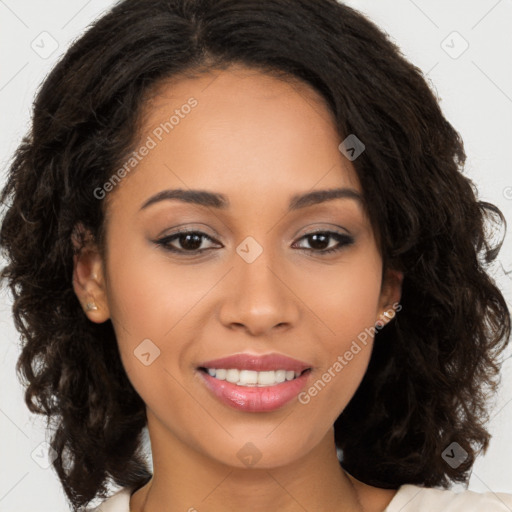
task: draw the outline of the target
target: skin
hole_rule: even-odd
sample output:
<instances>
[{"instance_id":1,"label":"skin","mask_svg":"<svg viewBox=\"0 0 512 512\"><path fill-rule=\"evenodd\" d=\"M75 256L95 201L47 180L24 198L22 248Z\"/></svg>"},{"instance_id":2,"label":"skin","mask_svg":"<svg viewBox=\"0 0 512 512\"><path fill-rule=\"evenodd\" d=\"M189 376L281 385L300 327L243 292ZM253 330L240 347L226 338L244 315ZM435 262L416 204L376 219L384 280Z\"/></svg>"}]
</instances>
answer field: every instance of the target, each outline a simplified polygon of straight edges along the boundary
<instances>
[{"instance_id":1,"label":"skin","mask_svg":"<svg viewBox=\"0 0 512 512\"><path fill-rule=\"evenodd\" d=\"M294 400L274 412L254 413L236 410L218 401L204 385L196 368L200 362L241 352L256 354L276 352L310 363L312 370L308 386L319 379L365 328L390 320L383 314L400 299L402 274L392 271L382 272L382 261L374 234L361 202L351 198L340 198L288 212L290 197L317 190L347 187L363 194L354 167L338 148L341 140L324 99L306 84L275 78L256 70L233 66L227 69L164 83L148 103L140 141L143 145L150 133L193 96L199 104L173 128L108 195L107 254L104 262L92 241L75 259L74 288L82 304L94 301L99 309L85 312L92 322L112 321L126 374L146 404L154 467L154 478L131 496L131 512L171 510L229 511L383 511L396 492L362 484L342 470L336 457L333 424L355 392L366 371L373 339L306 405ZM224 194L231 204L225 210L172 200L159 201L141 210L141 205L159 191L176 188L205 190ZM157 239L174 233L177 227L204 232L214 240L199 239L203 254L177 255L154 243ZM304 235L318 230L349 234L354 242L324 256L322 249L340 246L336 238L326 238L323 247ZM248 264L235 250L250 235L264 250L256 260ZM150 339L161 353L148 367L133 354L143 339ZM261 458L250 467L236 454L250 441ZM186 240L173 239L171 246L186 251Z\"/></svg>"}]
</instances>

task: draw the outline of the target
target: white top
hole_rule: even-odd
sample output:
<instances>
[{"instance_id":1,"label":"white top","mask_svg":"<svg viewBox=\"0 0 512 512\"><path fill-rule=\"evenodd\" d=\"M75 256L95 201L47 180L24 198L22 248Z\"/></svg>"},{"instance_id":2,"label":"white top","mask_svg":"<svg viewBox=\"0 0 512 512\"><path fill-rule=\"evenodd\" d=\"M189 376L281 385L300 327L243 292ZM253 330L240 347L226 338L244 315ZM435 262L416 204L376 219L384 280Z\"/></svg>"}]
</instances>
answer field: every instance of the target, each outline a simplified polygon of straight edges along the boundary
<instances>
[{"instance_id":1,"label":"white top","mask_svg":"<svg viewBox=\"0 0 512 512\"><path fill-rule=\"evenodd\" d=\"M383 512L495 512L512 512L512 494L500 492L496 493L492 492L479 493L467 490L460 492L450 490L431 488L425 488L417 485L405 484L400 487L391 501ZM131 492L131 488L123 488L90 512L130 512L129 503Z\"/></svg>"}]
</instances>

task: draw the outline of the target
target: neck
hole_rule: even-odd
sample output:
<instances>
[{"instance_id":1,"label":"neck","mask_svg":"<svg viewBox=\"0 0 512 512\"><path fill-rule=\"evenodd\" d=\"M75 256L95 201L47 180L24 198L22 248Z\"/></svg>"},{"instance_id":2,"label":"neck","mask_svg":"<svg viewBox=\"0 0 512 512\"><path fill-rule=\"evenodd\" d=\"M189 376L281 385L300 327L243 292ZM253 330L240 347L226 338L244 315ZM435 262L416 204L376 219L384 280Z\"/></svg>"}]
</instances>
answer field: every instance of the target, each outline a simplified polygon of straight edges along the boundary
<instances>
[{"instance_id":1,"label":"neck","mask_svg":"<svg viewBox=\"0 0 512 512\"><path fill-rule=\"evenodd\" d=\"M282 512L295 512L309 510L320 512L364 512L355 485L356 481L344 472L337 459L333 428L327 434L313 450L296 461L276 467L260 468L257 463L251 467L235 467L223 464L191 448L169 433L148 411L148 426L153 457L153 479L131 496L130 507L131 512L154 512L164 510L182 510L190 512L205 510L212 512L233 512L246 509L256 512L275 510Z\"/></svg>"}]
</instances>

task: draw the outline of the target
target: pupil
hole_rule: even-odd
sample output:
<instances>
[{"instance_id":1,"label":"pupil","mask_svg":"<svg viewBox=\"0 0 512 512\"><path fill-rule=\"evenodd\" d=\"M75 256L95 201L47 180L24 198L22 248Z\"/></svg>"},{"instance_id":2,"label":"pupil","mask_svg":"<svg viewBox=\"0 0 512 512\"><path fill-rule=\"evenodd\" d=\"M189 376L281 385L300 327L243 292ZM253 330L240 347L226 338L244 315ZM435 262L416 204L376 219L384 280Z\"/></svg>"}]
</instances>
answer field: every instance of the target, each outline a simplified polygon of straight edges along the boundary
<instances>
[{"instance_id":1,"label":"pupil","mask_svg":"<svg viewBox=\"0 0 512 512\"><path fill-rule=\"evenodd\" d=\"M185 234L180 236L180 243L182 248L190 250L197 250L201 246L202 238L199 234Z\"/></svg>"},{"instance_id":2,"label":"pupil","mask_svg":"<svg viewBox=\"0 0 512 512\"><path fill-rule=\"evenodd\" d=\"M324 234L314 234L310 236L310 245L312 248L319 249L325 249L328 245L328 241L329 237Z\"/></svg>"}]
</instances>

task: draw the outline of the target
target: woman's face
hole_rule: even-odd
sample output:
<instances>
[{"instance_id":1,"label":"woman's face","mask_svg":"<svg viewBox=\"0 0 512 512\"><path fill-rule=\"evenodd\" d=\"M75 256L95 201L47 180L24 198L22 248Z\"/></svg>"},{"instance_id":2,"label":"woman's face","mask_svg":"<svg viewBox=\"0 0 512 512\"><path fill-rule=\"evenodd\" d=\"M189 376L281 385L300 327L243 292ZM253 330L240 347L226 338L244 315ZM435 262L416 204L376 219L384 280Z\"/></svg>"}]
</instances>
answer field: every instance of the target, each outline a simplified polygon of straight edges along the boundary
<instances>
[{"instance_id":1,"label":"woman's face","mask_svg":"<svg viewBox=\"0 0 512 512\"><path fill-rule=\"evenodd\" d=\"M100 310L87 312L96 323L111 318L127 376L146 404L152 443L156 441L233 466L244 467L251 456L263 468L295 462L332 433L332 425L354 394L366 370L373 342L368 332L399 297L399 277L382 286L382 262L373 233L359 197L363 194L352 164L338 149L342 140L321 97L306 85L281 81L254 70L236 67L166 84L148 106L143 133L138 143L136 161L128 162L122 180L108 193L107 260L92 273L90 287ZM246 372L217 372L215 378L200 368L205 362L238 354L259 356L275 353L305 363L296 367L289 361L270 359L267 366L240 360L208 366ZM248 377L267 386L242 386L228 381ZM282 370L300 372L307 368L300 378L289 381ZM318 191L343 190L329 198ZM87 278L85 262L77 274ZM196 234L173 237L179 230ZM181 190L172 197L160 193Z\"/></svg>"}]
</instances>

